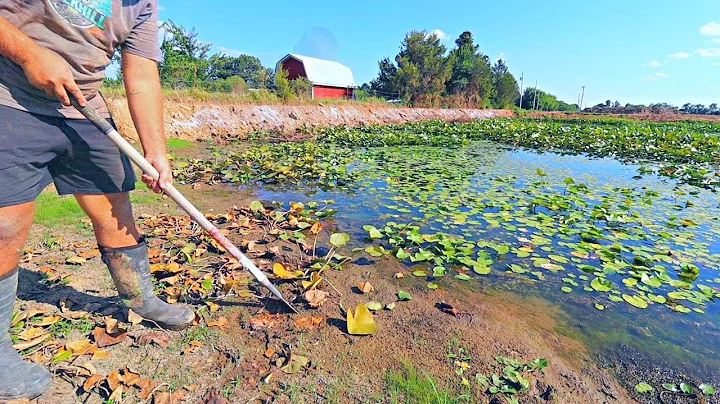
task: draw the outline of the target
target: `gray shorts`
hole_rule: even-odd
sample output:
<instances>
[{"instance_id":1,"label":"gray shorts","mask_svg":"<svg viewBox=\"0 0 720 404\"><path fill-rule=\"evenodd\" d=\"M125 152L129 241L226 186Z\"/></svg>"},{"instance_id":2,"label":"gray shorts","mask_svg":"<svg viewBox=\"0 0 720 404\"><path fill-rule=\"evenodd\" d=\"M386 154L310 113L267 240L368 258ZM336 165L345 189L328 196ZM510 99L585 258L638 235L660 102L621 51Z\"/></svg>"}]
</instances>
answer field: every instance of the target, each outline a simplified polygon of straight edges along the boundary
<instances>
[{"instance_id":1,"label":"gray shorts","mask_svg":"<svg viewBox=\"0 0 720 404\"><path fill-rule=\"evenodd\" d=\"M124 192L134 189L136 179L130 162L109 139L89 121L67 119L37 115L5 106L0 106L0 207L15 205L35 200L46 186L54 182L59 195L76 194L106 194Z\"/></svg>"}]
</instances>

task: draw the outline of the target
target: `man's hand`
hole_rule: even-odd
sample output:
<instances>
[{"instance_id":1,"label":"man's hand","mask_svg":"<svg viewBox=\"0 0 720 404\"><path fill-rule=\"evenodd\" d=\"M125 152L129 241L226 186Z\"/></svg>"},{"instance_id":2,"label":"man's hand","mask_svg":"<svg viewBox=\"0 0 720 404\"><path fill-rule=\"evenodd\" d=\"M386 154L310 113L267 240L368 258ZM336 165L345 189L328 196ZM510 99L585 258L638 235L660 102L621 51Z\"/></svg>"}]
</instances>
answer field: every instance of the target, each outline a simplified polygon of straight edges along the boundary
<instances>
[{"instance_id":1,"label":"man's hand","mask_svg":"<svg viewBox=\"0 0 720 404\"><path fill-rule=\"evenodd\" d=\"M57 97L62 104L66 106L71 106L71 102L68 94L71 94L78 102L82 106L86 106L86 101L81 91L75 82L69 66L66 61L54 53L38 45L24 57L21 65L30 83L34 86L42 90L49 95Z\"/></svg>"},{"instance_id":2,"label":"man's hand","mask_svg":"<svg viewBox=\"0 0 720 404\"><path fill-rule=\"evenodd\" d=\"M144 156L158 171L160 175L159 177L159 181L156 181L151 177L143 173L142 180L154 193L162 193L162 189L167 185L172 183L172 170L168 159L166 155L159 155L155 156Z\"/></svg>"}]
</instances>

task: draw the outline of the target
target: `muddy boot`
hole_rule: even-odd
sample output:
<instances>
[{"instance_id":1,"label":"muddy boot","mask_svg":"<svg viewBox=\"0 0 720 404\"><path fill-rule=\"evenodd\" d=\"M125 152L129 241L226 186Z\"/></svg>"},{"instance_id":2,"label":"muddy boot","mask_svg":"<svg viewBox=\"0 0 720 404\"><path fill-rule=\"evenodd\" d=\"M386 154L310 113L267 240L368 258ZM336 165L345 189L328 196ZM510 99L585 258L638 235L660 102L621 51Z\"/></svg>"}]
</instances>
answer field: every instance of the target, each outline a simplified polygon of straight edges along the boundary
<instances>
[{"instance_id":1,"label":"muddy boot","mask_svg":"<svg viewBox=\"0 0 720 404\"><path fill-rule=\"evenodd\" d=\"M40 395L52 385L52 375L44 368L35 364L24 361L13 347L8 333L13 313L13 304L15 299L18 279L18 272L17 268L11 273L0 277L0 402L21 399L32 399Z\"/></svg>"},{"instance_id":2,"label":"muddy boot","mask_svg":"<svg viewBox=\"0 0 720 404\"><path fill-rule=\"evenodd\" d=\"M176 330L191 326L196 316L193 311L185 307L167 304L154 295L150 272L147 246L143 240L140 243L134 246L122 248L110 248L100 247L103 261L108 267L120 297L126 306L145 319L150 320L161 327Z\"/></svg>"}]
</instances>

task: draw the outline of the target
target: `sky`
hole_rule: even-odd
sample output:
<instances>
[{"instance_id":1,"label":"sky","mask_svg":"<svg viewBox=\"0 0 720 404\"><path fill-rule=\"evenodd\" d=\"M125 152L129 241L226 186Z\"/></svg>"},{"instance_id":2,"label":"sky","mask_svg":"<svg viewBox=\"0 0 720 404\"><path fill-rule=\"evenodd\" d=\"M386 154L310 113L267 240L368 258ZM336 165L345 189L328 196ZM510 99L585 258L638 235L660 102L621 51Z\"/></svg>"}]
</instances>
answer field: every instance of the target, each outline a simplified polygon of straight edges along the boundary
<instances>
[{"instance_id":1,"label":"sky","mask_svg":"<svg viewBox=\"0 0 720 404\"><path fill-rule=\"evenodd\" d=\"M720 104L720 1L716 0L633 0L569 1L565 0L465 1L386 0L342 1L255 1L250 3L234 0L160 0L160 20L170 20L197 31L200 39L213 44L212 51L233 55L245 53L256 56L267 66L272 67L287 53L297 53L336 60L351 67L358 85L377 77L379 60L386 57L394 58L406 33L412 30L435 31L449 50L462 31L471 31L482 52L494 59L503 58L516 78L524 77L524 87L535 86L573 104L585 85L584 104L589 106L609 100L635 104L666 102L679 106L685 103Z\"/></svg>"}]
</instances>

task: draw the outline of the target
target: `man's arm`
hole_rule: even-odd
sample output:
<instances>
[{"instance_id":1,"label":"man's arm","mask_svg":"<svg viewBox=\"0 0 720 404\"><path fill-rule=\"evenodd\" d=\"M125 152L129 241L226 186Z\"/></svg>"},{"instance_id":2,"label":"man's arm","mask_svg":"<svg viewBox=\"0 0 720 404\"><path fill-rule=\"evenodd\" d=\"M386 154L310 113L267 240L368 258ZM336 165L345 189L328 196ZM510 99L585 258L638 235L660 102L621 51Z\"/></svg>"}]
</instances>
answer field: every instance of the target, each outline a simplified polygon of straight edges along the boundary
<instances>
[{"instance_id":1,"label":"man's arm","mask_svg":"<svg viewBox=\"0 0 720 404\"><path fill-rule=\"evenodd\" d=\"M172 171L168 160L163 115L163 97L157 65L155 61L124 51L122 55L122 71L130 112L144 150L145 158L160 172L160 181L156 182L149 176L143 174L143 181L155 192L159 193L164 186L172 182Z\"/></svg>"},{"instance_id":2,"label":"man's arm","mask_svg":"<svg viewBox=\"0 0 720 404\"><path fill-rule=\"evenodd\" d=\"M49 95L57 97L63 105L69 106L71 105L68 93L72 94L82 106L86 105L86 100L75 82L71 71L66 61L54 53L42 47L14 26L4 18L0 16L0 54L22 67L30 83L34 86L44 91Z\"/></svg>"}]
</instances>

